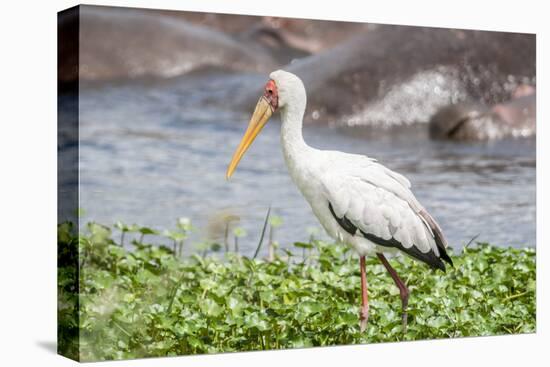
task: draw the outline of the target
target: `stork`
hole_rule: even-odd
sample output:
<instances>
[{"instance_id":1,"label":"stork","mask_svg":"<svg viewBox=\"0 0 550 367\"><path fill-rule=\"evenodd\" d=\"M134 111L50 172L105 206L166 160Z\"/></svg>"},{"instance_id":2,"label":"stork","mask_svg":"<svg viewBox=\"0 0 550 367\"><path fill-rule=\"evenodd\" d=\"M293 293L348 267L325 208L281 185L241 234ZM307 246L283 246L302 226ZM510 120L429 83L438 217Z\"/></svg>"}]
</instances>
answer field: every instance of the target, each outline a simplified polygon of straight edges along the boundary
<instances>
[{"instance_id":1,"label":"stork","mask_svg":"<svg viewBox=\"0 0 550 367\"><path fill-rule=\"evenodd\" d=\"M402 304L402 325L406 330L409 290L383 254L401 252L434 268L445 271L445 263L453 264L446 251L447 242L439 225L414 196L408 179L366 156L334 151L319 150L306 145L302 133L303 118L306 107L306 92L302 81L294 74L279 69L272 73L256 106L246 131L235 152L227 169L226 178L230 178L245 153L275 111L280 111L282 124L280 137L284 159L291 177L309 204L320 223L331 237L352 247L358 253L360 260L361 288L360 331L366 330L369 313L365 257L376 255L386 269L398 288Z\"/></svg>"}]
</instances>

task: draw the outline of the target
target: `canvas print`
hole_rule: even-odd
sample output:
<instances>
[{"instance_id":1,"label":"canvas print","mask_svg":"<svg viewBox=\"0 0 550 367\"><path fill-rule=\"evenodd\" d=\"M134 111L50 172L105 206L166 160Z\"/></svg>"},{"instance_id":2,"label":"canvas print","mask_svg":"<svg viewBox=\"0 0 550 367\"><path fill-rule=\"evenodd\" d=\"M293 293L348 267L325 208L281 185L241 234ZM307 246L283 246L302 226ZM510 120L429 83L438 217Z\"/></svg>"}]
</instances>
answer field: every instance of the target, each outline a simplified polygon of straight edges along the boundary
<instances>
[{"instance_id":1,"label":"canvas print","mask_svg":"<svg viewBox=\"0 0 550 367\"><path fill-rule=\"evenodd\" d=\"M79 6L58 13L58 348L61 355L80 361L91 361L313 347L529 333L536 332L536 202L536 35L505 32L436 28L287 18L93 6Z\"/></svg>"}]
</instances>

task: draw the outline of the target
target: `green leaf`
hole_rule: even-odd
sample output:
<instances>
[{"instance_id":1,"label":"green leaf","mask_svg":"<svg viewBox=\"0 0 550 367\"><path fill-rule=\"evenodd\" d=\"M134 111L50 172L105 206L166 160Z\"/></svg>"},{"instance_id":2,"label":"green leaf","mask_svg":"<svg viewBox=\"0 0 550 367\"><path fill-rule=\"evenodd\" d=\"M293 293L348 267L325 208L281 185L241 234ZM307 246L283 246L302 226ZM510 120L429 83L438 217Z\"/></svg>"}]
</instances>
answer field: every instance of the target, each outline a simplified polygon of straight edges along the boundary
<instances>
[{"instance_id":1,"label":"green leaf","mask_svg":"<svg viewBox=\"0 0 550 367\"><path fill-rule=\"evenodd\" d=\"M99 244L106 243L110 239L111 233L111 229L105 226L93 222L89 222L87 226L90 233L91 234L90 239L92 243Z\"/></svg>"},{"instance_id":2,"label":"green leaf","mask_svg":"<svg viewBox=\"0 0 550 367\"><path fill-rule=\"evenodd\" d=\"M220 315L223 311L223 308L214 301L213 299L208 298L201 301L200 305L201 311L207 315L212 317L216 317Z\"/></svg>"},{"instance_id":3,"label":"green leaf","mask_svg":"<svg viewBox=\"0 0 550 367\"><path fill-rule=\"evenodd\" d=\"M448 322L447 318L441 316L437 316L437 317L430 318L427 322L427 325L433 328L438 328L438 329L446 325Z\"/></svg>"},{"instance_id":4,"label":"green leaf","mask_svg":"<svg viewBox=\"0 0 550 367\"><path fill-rule=\"evenodd\" d=\"M266 331L270 329L270 325L269 324L266 320L261 317L259 313L255 312L256 313L252 313L245 316L245 324L246 324L251 328L255 328L260 331Z\"/></svg>"},{"instance_id":5,"label":"green leaf","mask_svg":"<svg viewBox=\"0 0 550 367\"><path fill-rule=\"evenodd\" d=\"M241 238L241 237L245 237L247 235L247 231L243 228L241 227L237 227L235 228L234 228L233 232L235 236Z\"/></svg>"},{"instance_id":6,"label":"green leaf","mask_svg":"<svg viewBox=\"0 0 550 367\"><path fill-rule=\"evenodd\" d=\"M162 234L166 237L172 240L177 241L185 240L186 236L184 233L174 231L165 230Z\"/></svg>"},{"instance_id":7,"label":"green leaf","mask_svg":"<svg viewBox=\"0 0 550 367\"><path fill-rule=\"evenodd\" d=\"M314 246L310 243L298 242L294 242L294 244L293 244L295 247L307 249L312 249L313 247Z\"/></svg>"},{"instance_id":8,"label":"green leaf","mask_svg":"<svg viewBox=\"0 0 550 367\"><path fill-rule=\"evenodd\" d=\"M222 249L222 245L216 242L214 242L210 244L210 250L214 252L218 252Z\"/></svg>"},{"instance_id":9,"label":"green leaf","mask_svg":"<svg viewBox=\"0 0 550 367\"><path fill-rule=\"evenodd\" d=\"M176 226L177 226L177 228L185 232L193 231L191 230L193 229L190 218L185 217L181 217L179 218L178 218Z\"/></svg>"},{"instance_id":10,"label":"green leaf","mask_svg":"<svg viewBox=\"0 0 550 367\"><path fill-rule=\"evenodd\" d=\"M155 235L159 233L159 232L155 230L148 227L140 227L138 231L142 234L145 235Z\"/></svg>"},{"instance_id":11,"label":"green leaf","mask_svg":"<svg viewBox=\"0 0 550 367\"><path fill-rule=\"evenodd\" d=\"M411 293L408 306L409 322L406 333L402 331L399 292L376 257L367 257L370 315L367 332L359 332L360 282L358 262L347 246L316 240L294 248L314 248L309 262L291 262L292 252L286 249L286 255L268 262L230 253L220 256L195 254L191 245L184 257L176 257L162 245L135 243L133 250L126 250L112 242L110 228L94 222L84 225L80 233L70 222L58 225L58 321L64 331L59 338L60 349L74 348L82 361L298 347L355 344L472 336L529 333L536 332L536 250L530 249L500 248L486 245L472 246L452 257L455 266L445 273L433 272L412 258L401 257L391 261L398 274L404 274ZM186 233L179 227L169 235L182 241ZM129 230L128 225L118 222L114 226L118 231ZM203 241L204 249L212 249L212 241ZM79 335L77 349L71 335ZM82 265L75 270L75 259Z\"/></svg>"},{"instance_id":12,"label":"green leaf","mask_svg":"<svg viewBox=\"0 0 550 367\"><path fill-rule=\"evenodd\" d=\"M241 315L243 311L247 306L244 301L243 299L232 296L229 296L227 300L227 305L228 309L232 312L233 316L237 316Z\"/></svg>"},{"instance_id":13,"label":"green leaf","mask_svg":"<svg viewBox=\"0 0 550 367\"><path fill-rule=\"evenodd\" d=\"M282 217L275 215L271 215L269 222L271 226L275 228L279 227L283 224L283 220Z\"/></svg>"}]
</instances>

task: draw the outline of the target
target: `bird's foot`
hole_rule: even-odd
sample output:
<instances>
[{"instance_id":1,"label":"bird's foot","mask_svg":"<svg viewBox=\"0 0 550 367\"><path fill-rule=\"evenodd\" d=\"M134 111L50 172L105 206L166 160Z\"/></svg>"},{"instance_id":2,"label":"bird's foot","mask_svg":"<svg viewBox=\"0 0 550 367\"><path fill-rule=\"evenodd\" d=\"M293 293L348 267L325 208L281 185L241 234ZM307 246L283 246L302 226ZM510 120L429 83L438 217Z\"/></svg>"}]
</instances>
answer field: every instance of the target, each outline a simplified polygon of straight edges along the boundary
<instances>
[{"instance_id":1,"label":"bird's foot","mask_svg":"<svg viewBox=\"0 0 550 367\"><path fill-rule=\"evenodd\" d=\"M360 321L360 331L363 332L365 331L367 326L369 315L369 311L368 307L362 307L359 317Z\"/></svg>"}]
</instances>

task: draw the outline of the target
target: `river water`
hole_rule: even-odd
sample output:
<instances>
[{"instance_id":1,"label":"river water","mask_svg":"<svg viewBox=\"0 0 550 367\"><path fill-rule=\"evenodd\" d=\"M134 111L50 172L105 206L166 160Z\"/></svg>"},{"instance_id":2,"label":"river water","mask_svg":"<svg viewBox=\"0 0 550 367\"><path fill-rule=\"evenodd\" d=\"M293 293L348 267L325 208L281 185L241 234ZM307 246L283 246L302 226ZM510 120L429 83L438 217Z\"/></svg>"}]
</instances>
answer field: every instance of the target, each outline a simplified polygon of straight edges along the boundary
<instances>
[{"instance_id":1,"label":"river water","mask_svg":"<svg viewBox=\"0 0 550 367\"><path fill-rule=\"evenodd\" d=\"M311 230L318 229L317 237L326 238L307 204L288 176L279 144L280 122L275 118L267 125L244 158L231 181L224 180L226 167L246 127L253 105L246 113L231 106L233 74L226 77L206 74L184 77L167 82L117 83L82 86L80 104L80 206L86 210L84 221L91 220L110 225L119 220L160 229L174 228L177 217L189 217L197 229L186 246L221 233L216 218L231 213L240 217L239 225L247 230L247 236L240 241L241 252L251 254L256 247L267 208L284 220L282 226L275 231L275 238L284 247L292 246L292 242L308 240ZM428 139L425 124L418 124L414 127L390 130L370 130L366 128L331 128L325 125L305 125L304 133L305 140L314 147L364 154L376 158L383 164L407 176L412 183L414 193L440 223L451 245L459 249L473 237L500 246L535 246L535 201L536 165L535 140L510 140L487 143L436 142ZM154 243L162 240L150 237Z\"/></svg>"}]
</instances>

